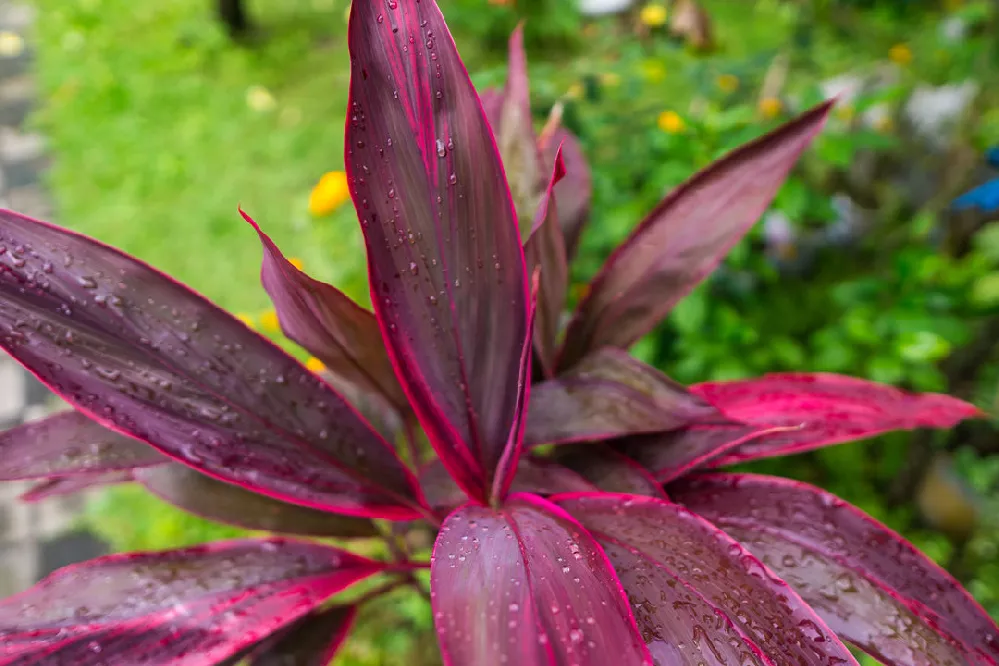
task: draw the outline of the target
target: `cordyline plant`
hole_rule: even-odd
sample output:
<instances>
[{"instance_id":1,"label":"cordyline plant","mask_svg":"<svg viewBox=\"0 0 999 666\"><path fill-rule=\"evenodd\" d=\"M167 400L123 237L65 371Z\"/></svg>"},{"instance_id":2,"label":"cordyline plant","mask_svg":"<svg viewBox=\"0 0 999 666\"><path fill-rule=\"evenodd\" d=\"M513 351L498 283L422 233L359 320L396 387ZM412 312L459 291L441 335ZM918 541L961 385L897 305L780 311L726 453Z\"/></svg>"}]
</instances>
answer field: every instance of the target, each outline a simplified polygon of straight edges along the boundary
<instances>
[{"instance_id":1,"label":"cordyline plant","mask_svg":"<svg viewBox=\"0 0 999 666\"><path fill-rule=\"evenodd\" d=\"M513 38L507 90L477 97L434 0L354 1L349 22L351 77L345 152L351 190L366 242L374 315L294 267L253 221L264 247L262 278L287 335L327 365L322 378L194 292L130 257L88 238L9 212L0 213L0 345L76 409L0 435L0 479L42 479L27 500L130 479L191 513L253 529L301 536L226 541L168 552L113 555L63 569L0 605L0 664L326 664L344 641L359 604L396 585L419 585L418 569L429 568L432 604L443 660L448 665L856 665L845 640L890 665L999 664L998 628L956 581L891 530L818 488L777 478L713 471L728 463L806 450L895 429L948 426L978 414L969 404L941 395L913 395L862 380L829 375L792 374L683 387L624 353L712 270L757 218L827 117L826 103L726 157L671 193L615 252L564 329L559 323L566 286L566 237L576 239L586 209L588 176L574 140L553 124L534 140L519 32ZM379 537L390 542L391 559L379 562L330 545L329 538ZM431 562L418 562L394 536L417 528L437 532ZM350 602L338 593L371 576L386 582ZM571 211L560 224L555 200ZM437 457L420 460L427 440Z\"/></svg>"}]
</instances>

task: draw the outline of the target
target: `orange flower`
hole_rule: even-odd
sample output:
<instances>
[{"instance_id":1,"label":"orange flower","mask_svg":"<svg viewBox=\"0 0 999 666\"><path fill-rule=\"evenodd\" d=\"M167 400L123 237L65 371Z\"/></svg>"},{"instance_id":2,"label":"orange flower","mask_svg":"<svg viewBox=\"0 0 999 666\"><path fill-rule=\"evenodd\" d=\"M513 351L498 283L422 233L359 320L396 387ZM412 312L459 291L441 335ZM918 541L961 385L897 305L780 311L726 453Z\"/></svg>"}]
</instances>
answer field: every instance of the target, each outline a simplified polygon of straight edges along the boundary
<instances>
[{"instance_id":1,"label":"orange flower","mask_svg":"<svg viewBox=\"0 0 999 666\"><path fill-rule=\"evenodd\" d=\"M309 203L309 210L312 215L317 217L327 215L345 203L350 197L346 174L342 171L332 171L323 175L310 194Z\"/></svg>"}]
</instances>

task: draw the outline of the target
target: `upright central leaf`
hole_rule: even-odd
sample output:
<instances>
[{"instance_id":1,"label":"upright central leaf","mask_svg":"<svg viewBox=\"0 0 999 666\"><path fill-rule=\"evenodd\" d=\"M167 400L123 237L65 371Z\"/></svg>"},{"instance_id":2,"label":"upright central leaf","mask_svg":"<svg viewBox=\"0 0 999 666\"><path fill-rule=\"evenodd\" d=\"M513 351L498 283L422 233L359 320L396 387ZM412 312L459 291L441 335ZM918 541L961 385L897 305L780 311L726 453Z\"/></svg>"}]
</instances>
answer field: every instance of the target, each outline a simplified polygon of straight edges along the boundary
<instances>
[{"instance_id":1,"label":"upright central leaf","mask_svg":"<svg viewBox=\"0 0 999 666\"><path fill-rule=\"evenodd\" d=\"M392 361L415 410L445 465L467 492L482 498L506 443L518 408L518 372L522 346L527 334L528 301L525 265L514 211L499 155L480 103L438 8L431 2L374 0L352 4L350 23L351 76L346 143L346 165L352 194L366 240L373 302Z\"/></svg>"}]
</instances>

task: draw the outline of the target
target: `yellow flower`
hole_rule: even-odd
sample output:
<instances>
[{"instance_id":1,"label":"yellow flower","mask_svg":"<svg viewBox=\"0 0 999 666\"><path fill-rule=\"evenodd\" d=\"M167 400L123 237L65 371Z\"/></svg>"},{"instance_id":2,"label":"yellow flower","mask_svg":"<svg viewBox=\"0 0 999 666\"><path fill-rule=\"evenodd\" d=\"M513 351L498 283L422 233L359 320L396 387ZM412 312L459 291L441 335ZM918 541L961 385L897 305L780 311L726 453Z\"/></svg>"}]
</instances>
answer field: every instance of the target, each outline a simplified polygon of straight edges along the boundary
<instances>
[{"instance_id":1,"label":"yellow flower","mask_svg":"<svg viewBox=\"0 0 999 666\"><path fill-rule=\"evenodd\" d=\"M656 28L665 25L667 20L667 11L662 5L651 3L645 5L640 12L640 19L643 24L649 27Z\"/></svg>"},{"instance_id":2,"label":"yellow flower","mask_svg":"<svg viewBox=\"0 0 999 666\"><path fill-rule=\"evenodd\" d=\"M289 263L297 269L301 271L303 270L304 264L302 260L298 258L293 257L288 259Z\"/></svg>"},{"instance_id":3,"label":"yellow flower","mask_svg":"<svg viewBox=\"0 0 999 666\"><path fill-rule=\"evenodd\" d=\"M849 122L853 120L855 116L855 110L853 106L848 104L845 104L837 107L835 112L838 118L839 118L845 122Z\"/></svg>"},{"instance_id":4,"label":"yellow flower","mask_svg":"<svg viewBox=\"0 0 999 666\"><path fill-rule=\"evenodd\" d=\"M259 85L255 85L248 88L246 95L246 103L249 108L258 112L264 112L272 110L276 105L276 101L271 93L264 87Z\"/></svg>"},{"instance_id":5,"label":"yellow flower","mask_svg":"<svg viewBox=\"0 0 999 666\"><path fill-rule=\"evenodd\" d=\"M617 73L609 72L601 75L600 79L601 83L609 87L615 87L620 84L621 78Z\"/></svg>"},{"instance_id":6,"label":"yellow flower","mask_svg":"<svg viewBox=\"0 0 999 666\"><path fill-rule=\"evenodd\" d=\"M260 316L260 322L264 330L270 332L278 332L280 329L280 323L277 315L275 311L271 310L264 313Z\"/></svg>"},{"instance_id":7,"label":"yellow flower","mask_svg":"<svg viewBox=\"0 0 999 666\"><path fill-rule=\"evenodd\" d=\"M642 73L646 80L652 83L657 83L662 81L666 75L665 67L659 62L655 61L644 61L641 65Z\"/></svg>"},{"instance_id":8,"label":"yellow flower","mask_svg":"<svg viewBox=\"0 0 999 666\"><path fill-rule=\"evenodd\" d=\"M312 372L317 374L322 372L327 368L318 358L314 357L309 357L306 362L306 368Z\"/></svg>"},{"instance_id":9,"label":"yellow flower","mask_svg":"<svg viewBox=\"0 0 999 666\"><path fill-rule=\"evenodd\" d=\"M897 44L889 49L889 56L890 60L899 65L906 65L912 62L913 56L911 49L906 44Z\"/></svg>"},{"instance_id":10,"label":"yellow flower","mask_svg":"<svg viewBox=\"0 0 999 666\"><path fill-rule=\"evenodd\" d=\"M723 74L718 76L716 83L720 90L725 93L731 93L737 90L739 86L739 79L735 76L731 74Z\"/></svg>"},{"instance_id":11,"label":"yellow flower","mask_svg":"<svg viewBox=\"0 0 999 666\"><path fill-rule=\"evenodd\" d=\"M665 132L672 134L677 134L683 132L685 128L684 120L674 111L668 110L661 113L658 117L657 123L660 129Z\"/></svg>"},{"instance_id":12,"label":"yellow flower","mask_svg":"<svg viewBox=\"0 0 999 666\"><path fill-rule=\"evenodd\" d=\"M244 313L240 313L233 316L241 322L246 326L251 329L255 328L255 323L252 317Z\"/></svg>"},{"instance_id":13,"label":"yellow flower","mask_svg":"<svg viewBox=\"0 0 999 666\"><path fill-rule=\"evenodd\" d=\"M309 198L309 211L314 216L328 215L347 201L350 197L346 174L341 171L333 171L323 175L312 191Z\"/></svg>"},{"instance_id":14,"label":"yellow flower","mask_svg":"<svg viewBox=\"0 0 999 666\"><path fill-rule=\"evenodd\" d=\"M875 130L881 133L886 133L891 132L894 128L894 120L888 115L886 114L875 118L873 125Z\"/></svg>"},{"instance_id":15,"label":"yellow flower","mask_svg":"<svg viewBox=\"0 0 999 666\"><path fill-rule=\"evenodd\" d=\"M582 84L577 82L570 85L566 92L566 97L577 100L582 98L585 92L584 88Z\"/></svg>"},{"instance_id":16,"label":"yellow flower","mask_svg":"<svg viewBox=\"0 0 999 666\"><path fill-rule=\"evenodd\" d=\"M760 100L759 105L759 111L764 118L768 119L772 119L778 116L781 112L783 107L782 103L779 99L770 97Z\"/></svg>"}]
</instances>

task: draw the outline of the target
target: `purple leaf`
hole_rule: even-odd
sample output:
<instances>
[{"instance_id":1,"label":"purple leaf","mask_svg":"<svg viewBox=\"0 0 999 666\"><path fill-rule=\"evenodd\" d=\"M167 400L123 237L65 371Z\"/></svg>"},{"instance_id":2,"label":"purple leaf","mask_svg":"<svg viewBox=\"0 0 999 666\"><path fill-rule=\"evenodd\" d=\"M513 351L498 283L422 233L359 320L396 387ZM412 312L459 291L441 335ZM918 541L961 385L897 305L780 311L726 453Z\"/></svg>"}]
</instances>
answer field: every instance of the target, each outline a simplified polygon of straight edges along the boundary
<instances>
[{"instance_id":1,"label":"purple leaf","mask_svg":"<svg viewBox=\"0 0 999 666\"><path fill-rule=\"evenodd\" d=\"M796 430L759 437L712 461L712 465L726 465L753 459L790 454L877 435L888 431L921 428L949 428L965 419L978 417L982 414L972 405L952 397L938 394L911 394L890 386L839 375L819 373L815 374L771 374L757 379L699 384L691 387L691 391L709 401L732 419L758 427L789 426Z\"/></svg>"},{"instance_id":2,"label":"purple leaf","mask_svg":"<svg viewBox=\"0 0 999 666\"><path fill-rule=\"evenodd\" d=\"M576 472L554 461L534 456L525 455L520 458L509 492L548 495L575 492L593 492L601 489ZM435 510L448 512L467 502L468 498L449 475L439 460L435 459L424 467L420 477L428 503Z\"/></svg>"},{"instance_id":3,"label":"purple leaf","mask_svg":"<svg viewBox=\"0 0 999 666\"><path fill-rule=\"evenodd\" d=\"M578 473L594 485L600 490L613 493L632 494L667 499L662 487L644 467L607 445L596 443L560 446L555 449L553 456L558 463Z\"/></svg>"},{"instance_id":4,"label":"purple leaf","mask_svg":"<svg viewBox=\"0 0 999 666\"><path fill-rule=\"evenodd\" d=\"M542 207L542 198L545 194L545 164L538 146L531 115L527 60L523 44L523 28L519 24L509 39L508 77L498 110L498 123L487 112L487 118L494 132L497 146L507 174L511 193L516 210L522 239L526 240L531 234L535 212Z\"/></svg>"},{"instance_id":5,"label":"purple leaf","mask_svg":"<svg viewBox=\"0 0 999 666\"><path fill-rule=\"evenodd\" d=\"M639 627L658 666L705 663L714 666L748 662L754 664L857 664L848 650L813 611L791 589L737 543L709 523L677 505L659 499L607 494L570 496L554 499L598 539L611 561L630 600Z\"/></svg>"},{"instance_id":6,"label":"purple leaf","mask_svg":"<svg viewBox=\"0 0 999 666\"><path fill-rule=\"evenodd\" d=\"M4 481L99 473L124 470L164 463L169 460L149 445L109 430L79 412L67 411L0 433L0 480Z\"/></svg>"},{"instance_id":7,"label":"purple leaf","mask_svg":"<svg viewBox=\"0 0 999 666\"><path fill-rule=\"evenodd\" d=\"M273 242L245 212L240 211L244 218L257 231L264 249L261 280L275 307L282 329L287 337L300 345L321 361L329 373L363 390L382 396L403 415L409 411L408 402L396 378L382 341L378 323L373 314L357 305L335 287L313 279L290 263Z\"/></svg>"},{"instance_id":8,"label":"purple leaf","mask_svg":"<svg viewBox=\"0 0 999 666\"><path fill-rule=\"evenodd\" d=\"M35 502L57 497L74 494L94 488L130 482L134 480L132 470L119 470L115 471L87 473L79 473L67 476L49 478L36 484L17 498L23 502Z\"/></svg>"},{"instance_id":9,"label":"purple leaf","mask_svg":"<svg viewBox=\"0 0 999 666\"><path fill-rule=\"evenodd\" d=\"M0 665L48 663L93 666L164 664L175 666L210 666L269 635L310 612L330 596L381 570L383 565L335 548L312 543L272 539L222 542L167 552L113 555L61 569L27 591L0 602Z\"/></svg>"},{"instance_id":10,"label":"purple leaf","mask_svg":"<svg viewBox=\"0 0 999 666\"><path fill-rule=\"evenodd\" d=\"M568 328L559 367L570 368L587 354L603 346L628 347L652 329L693 287L706 278L767 208L796 161L823 126L832 104L827 101L761 138L746 144L697 174L669 194L614 253L594 280Z\"/></svg>"},{"instance_id":11,"label":"purple leaf","mask_svg":"<svg viewBox=\"0 0 999 666\"><path fill-rule=\"evenodd\" d=\"M935 666L967 664L995 664L999 658L999 628L956 580L898 535L849 504L820 489L799 482L757 475L709 474L670 487L672 496L740 541L795 588L840 636L890 665Z\"/></svg>"},{"instance_id":12,"label":"purple leaf","mask_svg":"<svg viewBox=\"0 0 999 666\"><path fill-rule=\"evenodd\" d=\"M159 498L188 512L210 520L254 530L325 537L369 537L379 534L369 519L338 515L311 508L290 504L245 490L237 486L216 480L179 463L170 464L134 471L134 478Z\"/></svg>"},{"instance_id":13,"label":"purple leaf","mask_svg":"<svg viewBox=\"0 0 999 666\"><path fill-rule=\"evenodd\" d=\"M707 425L689 427L674 431L631 436L613 443L614 448L649 470L660 483L665 483L681 476L692 469L703 466L732 450L765 435L797 430L799 428L764 428L742 425Z\"/></svg>"},{"instance_id":14,"label":"purple leaf","mask_svg":"<svg viewBox=\"0 0 999 666\"><path fill-rule=\"evenodd\" d=\"M471 496L484 500L515 421L518 405L519 358L528 332L527 277L516 219L500 158L482 109L439 10L432 0L375 0L352 4L349 26L351 73L345 160L352 194L366 240L373 301L396 373L432 443L451 474Z\"/></svg>"},{"instance_id":15,"label":"purple leaf","mask_svg":"<svg viewBox=\"0 0 999 666\"><path fill-rule=\"evenodd\" d=\"M415 518L418 486L391 448L341 397L294 359L197 294L141 262L86 237L7 211L0 213L0 346L80 411L105 426L151 444L161 452L207 474L284 501L345 513L393 518Z\"/></svg>"},{"instance_id":16,"label":"purple leaf","mask_svg":"<svg viewBox=\"0 0 999 666\"><path fill-rule=\"evenodd\" d=\"M446 666L515 664L519 666L553 666L570 663L579 666L635 666L652 663L638 632L615 574L597 543L569 515L542 499L528 495L512 496L500 511L469 504L453 512L445 522L435 544L431 570L435 622Z\"/></svg>"},{"instance_id":17,"label":"purple leaf","mask_svg":"<svg viewBox=\"0 0 999 666\"><path fill-rule=\"evenodd\" d=\"M357 611L356 606L333 606L327 610L310 614L283 631L267 640L250 652L248 666L328 666L346 639L356 619Z\"/></svg>"},{"instance_id":18,"label":"purple leaf","mask_svg":"<svg viewBox=\"0 0 999 666\"><path fill-rule=\"evenodd\" d=\"M568 265L565 252L565 244L559 224L556 202L552 195L552 189L565 173L561 158L557 154L549 185L539 204L530 236L525 245L525 253L528 268L532 271L540 269L540 287L534 332L534 347L541 362L545 375L550 377L554 371L557 349L556 342L560 327L568 286Z\"/></svg>"},{"instance_id":19,"label":"purple leaf","mask_svg":"<svg viewBox=\"0 0 999 666\"><path fill-rule=\"evenodd\" d=\"M657 370L635 359L621 350L606 348L590 355L566 374L533 387L525 437L528 446L608 439L633 434L674 430L695 423L727 422L718 410Z\"/></svg>"},{"instance_id":20,"label":"purple leaf","mask_svg":"<svg viewBox=\"0 0 999 666\"><path fill-rule=\"evenodd\" d=\"M560 149L566 171L565 177L554 188L554 195L559 204L559 220L566 246L566 254L568 261L574 257L581 233L588 217L592 192L591 174L579 140L570 131L559 127L543 147L546 165L555 163L557 153Z\"/></svg>"}]
</instances>

